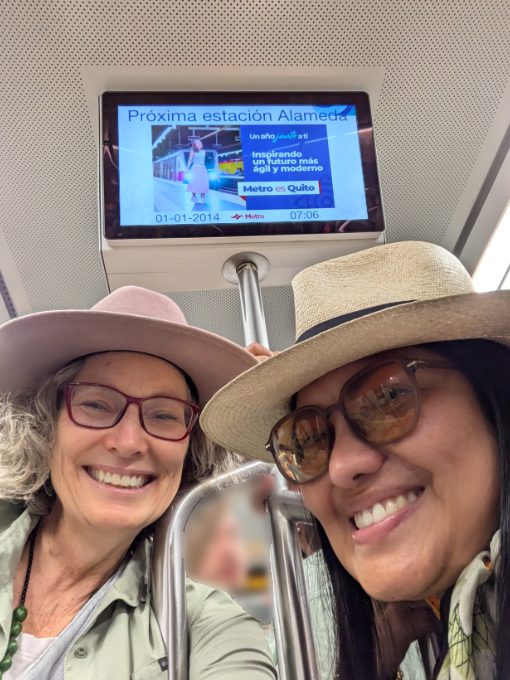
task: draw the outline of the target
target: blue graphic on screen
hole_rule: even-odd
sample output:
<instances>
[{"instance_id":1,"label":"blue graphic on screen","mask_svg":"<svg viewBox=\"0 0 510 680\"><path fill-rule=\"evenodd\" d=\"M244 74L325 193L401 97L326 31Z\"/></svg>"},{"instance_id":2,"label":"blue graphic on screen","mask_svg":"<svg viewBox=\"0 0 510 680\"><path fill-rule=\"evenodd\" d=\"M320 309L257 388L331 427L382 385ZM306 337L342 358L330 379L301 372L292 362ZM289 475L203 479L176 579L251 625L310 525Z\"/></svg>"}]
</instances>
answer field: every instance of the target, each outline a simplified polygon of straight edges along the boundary
<instances>
[{"instance_id":1,"label":"blue graphic on screen","mask_svg":"<svg viewBox=\"0 0 510 680\"><path fill-rule=\"evenodd\" d=\"M329 149L326 125L275 125L265 126L262 131L260 126L241 126L241 138L244 162L244 186L249 189L248 183L253 182L253 189L259 188L261 193L245 197L247 210L310 208L334 208L334 198L329 157ZM308 193L315 188L318 193Z\"/></svg>"}]
</instances>

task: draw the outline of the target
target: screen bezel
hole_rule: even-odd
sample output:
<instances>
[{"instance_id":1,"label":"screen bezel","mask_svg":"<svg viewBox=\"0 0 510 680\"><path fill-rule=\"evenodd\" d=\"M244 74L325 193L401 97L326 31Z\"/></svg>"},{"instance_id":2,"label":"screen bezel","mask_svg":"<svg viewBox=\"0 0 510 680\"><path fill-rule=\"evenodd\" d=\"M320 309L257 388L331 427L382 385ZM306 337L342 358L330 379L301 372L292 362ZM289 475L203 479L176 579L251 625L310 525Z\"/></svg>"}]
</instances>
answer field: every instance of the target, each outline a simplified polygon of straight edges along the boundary
<instances>
[{"instance_id":1,"label":"screen bezel","mask_svg":"<svg viewBox=\"0 0 510 680\"><path fill-rule=\"evenodd\" d=\"M101 186L100 191L103 234L107 240L151 239L220 238L240 236L260 237L292 235L384 232L384 222L370 107L368 94L364 92L210 92L167 92L106 92L101 95L100 115L101 147L102 161L100 171ZM359 140L368 216L368 220L334 221L251 222L246 221L241 224L219 223L210 224L206 223L179 225L139 225L121 226L120 221L118 156L118 124L117 107L128 105L136 106L251 105L314 105L321 106L350 104L356 107Z\"/></svg>"}]
</instances>

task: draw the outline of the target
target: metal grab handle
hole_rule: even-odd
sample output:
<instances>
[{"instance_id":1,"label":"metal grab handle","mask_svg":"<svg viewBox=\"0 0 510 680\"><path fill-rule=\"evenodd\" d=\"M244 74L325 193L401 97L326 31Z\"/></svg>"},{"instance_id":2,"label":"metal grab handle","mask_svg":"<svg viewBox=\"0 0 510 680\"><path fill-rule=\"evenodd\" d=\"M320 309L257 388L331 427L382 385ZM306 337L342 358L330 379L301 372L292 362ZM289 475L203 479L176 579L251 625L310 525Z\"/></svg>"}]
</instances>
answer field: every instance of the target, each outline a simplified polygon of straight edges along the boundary
<instances>
[{"instance_id":1,"label":"metal grab handle","mask_svg":"<svg viewBox=\"0 0 510 680\"><path fill-rule=\"evenodd\" d=\"M280 680L315 680L319 677L312 635L300 549L296 536L296 523L307 523L307 519L300 495L286 490L277 490L269 498L267 506L272 537L271 557L274 599L274 626L277 649ZM168 656L168 680L187 680L188 661L184 553L183 555L184 533L190 516L201 501L233 485L244 484L262 475L272 473L274 466L261 462L254 462L205 482L195 487L174 503L158 522L155 531L152 569L153 581L153 604Z\"/></svg>"},{"instance_id":2,"label":"metal grab handle","mask_svg":"<svg viewBox=\"0 0 510 680\"><path fill-rule=\"evenodd\" d=\"M211 479L191 489L187 494L176 500L157 523L154 538L154 551L152 565L153 590L152 595L155 612L166 648L168 657L168 680L187 680L188 665L186 600L184 554L183 549L184 539L183 535L188 521L196 506L203 500L234 484L245 483L264 474L270 474L274 466L261 462L254 462L232 471Z\"/></svg>"}]
</instances>

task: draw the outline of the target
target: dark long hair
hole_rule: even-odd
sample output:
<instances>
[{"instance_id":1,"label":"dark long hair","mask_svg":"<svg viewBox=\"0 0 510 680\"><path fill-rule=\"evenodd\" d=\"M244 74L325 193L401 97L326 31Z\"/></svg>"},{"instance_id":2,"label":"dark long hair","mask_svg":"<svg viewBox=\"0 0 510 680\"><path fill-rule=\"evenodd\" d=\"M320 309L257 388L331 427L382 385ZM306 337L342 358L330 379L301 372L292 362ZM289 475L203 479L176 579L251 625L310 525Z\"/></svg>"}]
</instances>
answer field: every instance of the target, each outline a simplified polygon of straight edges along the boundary
<instances>
[{"instance_id":1,"label":"dark long hair","mask_svg":"<svg viewBox=\"0 0 510 680\"><path fill-rule=\"evenodd\" d=\"M500 519L499 523L501 544L499 562L495 571L498 606L498 617L496 629L496 677L500 680L510 680L510 578L510 478L510 348L491 341L476 339L433 343L424 346L452 362L470 383L479 401L483 414L492 428L497 441L499 457L500 487ZM378 621L379 637L376 629L374 603L357 582L340 564L321 525L317 523L324 559L331 583L337 646L337 654L334 680L350 680L356 678L376 679L379 674L381 621Z\"/></svg>"}]
</instances>

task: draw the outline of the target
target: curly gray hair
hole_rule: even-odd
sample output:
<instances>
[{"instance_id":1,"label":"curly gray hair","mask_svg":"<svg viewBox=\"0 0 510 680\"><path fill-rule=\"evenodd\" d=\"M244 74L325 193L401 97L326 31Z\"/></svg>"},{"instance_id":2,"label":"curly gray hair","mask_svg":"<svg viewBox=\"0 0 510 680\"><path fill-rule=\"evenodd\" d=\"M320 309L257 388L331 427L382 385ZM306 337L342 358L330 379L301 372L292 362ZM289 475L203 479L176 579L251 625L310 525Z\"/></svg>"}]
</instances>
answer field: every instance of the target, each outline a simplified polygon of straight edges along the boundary
<instances>
[{"instance_id":1,"label":"curly gray hair","mask_svg":"<svg viewBox=\"0 0 510 680\"><path fill-rule=\"evenodd\" d=\"M30 393L14 395L4 395L0 397L0 499L12 502L23 502L33 512L46 515L55 499L50 479L50 468L55 439L55 428L60 405L59 398L63 385L74 380L87 360L83 357L73 361L49 377ZM193 485L213 475L218 475L239 465L240 458L212 443L204 434L197 423L191 434L180 487Z\"/></svg>"}]
</instances>

